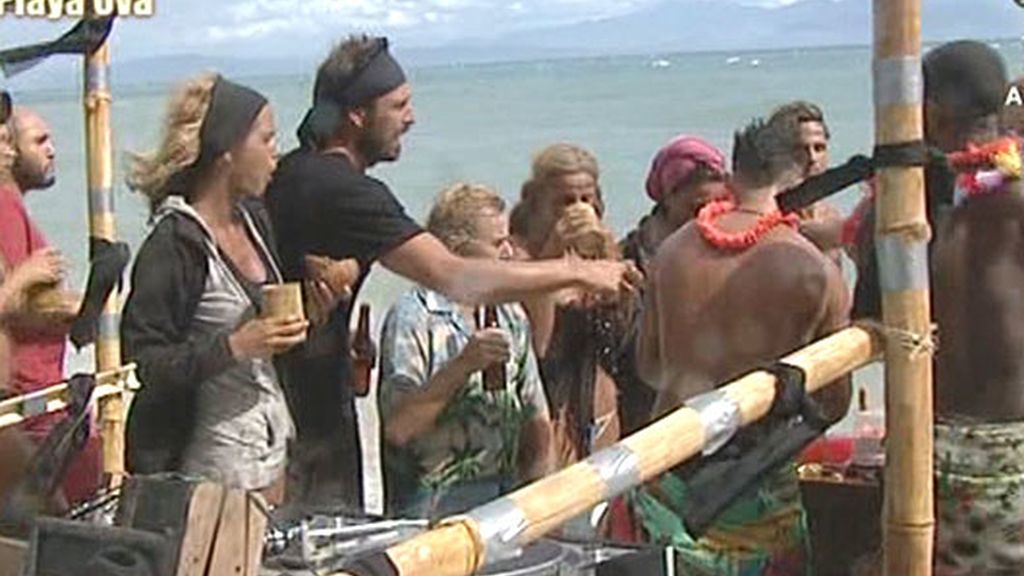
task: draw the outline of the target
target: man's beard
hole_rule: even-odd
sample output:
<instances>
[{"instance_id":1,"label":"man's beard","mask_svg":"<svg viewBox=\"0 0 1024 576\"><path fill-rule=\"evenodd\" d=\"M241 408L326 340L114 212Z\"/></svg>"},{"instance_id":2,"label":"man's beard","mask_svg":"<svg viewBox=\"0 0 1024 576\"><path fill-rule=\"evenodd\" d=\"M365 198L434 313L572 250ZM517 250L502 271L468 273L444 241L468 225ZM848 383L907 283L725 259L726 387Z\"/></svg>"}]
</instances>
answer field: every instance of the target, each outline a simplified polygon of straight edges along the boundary
<instances>
[{"instance_id":1,"label":"man's beard","mask_svg":"<svg viewBox=\"0 0 1024 576\"><path fill-rule=\"evenodd\" d=\"M367 129L358 143L359 152L366 161L367 167L372 166L377 163L383 161L394 161L398 159L400 152L400 145L390 149L383 135L371 125Z\"/></svg>"},{"instance_id":2,"label":"man's beard","mask_svg":"<svg viewBox=\"0 0 1024 576\"><path fill-rule=\"evenodd\" d=\"M50 188L54 185L56 180L55 175L51 170L49 173L31 170L16 159L12 168L12 172L15 181L23 191L30 190L38 190Z\"/></svg>"}]
</instances>

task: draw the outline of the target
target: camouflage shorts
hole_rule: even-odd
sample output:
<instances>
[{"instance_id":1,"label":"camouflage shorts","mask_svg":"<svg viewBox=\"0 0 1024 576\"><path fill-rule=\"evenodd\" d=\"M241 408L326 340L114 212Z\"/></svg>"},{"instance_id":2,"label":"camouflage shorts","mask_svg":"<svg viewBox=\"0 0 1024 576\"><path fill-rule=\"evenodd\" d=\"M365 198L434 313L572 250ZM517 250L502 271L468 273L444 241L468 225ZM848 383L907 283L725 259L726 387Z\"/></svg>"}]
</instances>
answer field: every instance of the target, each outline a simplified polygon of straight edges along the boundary
<instances>
[{"instance_id":1,"label":"camouflage shorts","mask_svg":"<svg viewBox=\"0 0 1024 576\"><path fill-rule=\"evenodd\" d=\"M968 425L937 423L935 427L935 457L937 526L936 531L935 576L1024 574L1024 423Z\"/></svg>"}]
</instances>

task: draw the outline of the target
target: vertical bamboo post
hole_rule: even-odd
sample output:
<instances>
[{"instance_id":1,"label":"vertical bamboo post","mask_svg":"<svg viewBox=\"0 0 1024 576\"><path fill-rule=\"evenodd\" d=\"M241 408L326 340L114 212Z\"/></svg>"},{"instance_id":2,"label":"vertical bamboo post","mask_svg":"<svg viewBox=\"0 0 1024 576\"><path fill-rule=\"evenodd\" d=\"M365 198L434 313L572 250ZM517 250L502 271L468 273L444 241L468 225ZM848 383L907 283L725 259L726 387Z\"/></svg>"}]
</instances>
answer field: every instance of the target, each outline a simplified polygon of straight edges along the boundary
<instances>
[{"instance_id":1,"label":"vertical bamboo post","mask_svg":"<svg viewBox=\"0 0 1024 576\"><path fill-rule=\"evenodd\" d=\"M109 43L105 42L94 51L85 55L85 91L84 98L90 237L115 241L115 226L113 196L113 163L112 132L110 122L111 94L109 84ZM99 410L103 448L103 468L112 486L119 485L124 471L124 433L125 405L123 395L112 395L101 400ZM113 370L120 366L119 319L118 297L114 292L105 304L99 323L95 354L96 372Z\"/></svg>"},{"instance_id":2,"label":"vertical bamboo post","mask_svg":"<svg viewBox=\"0 0 1024 576\"><path fill-rule=\"evenodd\" d=\"M876 227L878 257L884 322L892 336L886 342L885 362L887 438L884 505L885 573L889 576L931 575L934 525L932 460L933 450L932 360L930 347L909 345L915 338L904 338L899 335L920 336L925 343L931 330L927 242L931 236L926 211L923 169L916 167L894 167L879 170ZM920 50L920 0L874 0L874 83L876 144L881 145L918 141L923 137L922 97L923 91Z\"/></svg>"}]
</instances>

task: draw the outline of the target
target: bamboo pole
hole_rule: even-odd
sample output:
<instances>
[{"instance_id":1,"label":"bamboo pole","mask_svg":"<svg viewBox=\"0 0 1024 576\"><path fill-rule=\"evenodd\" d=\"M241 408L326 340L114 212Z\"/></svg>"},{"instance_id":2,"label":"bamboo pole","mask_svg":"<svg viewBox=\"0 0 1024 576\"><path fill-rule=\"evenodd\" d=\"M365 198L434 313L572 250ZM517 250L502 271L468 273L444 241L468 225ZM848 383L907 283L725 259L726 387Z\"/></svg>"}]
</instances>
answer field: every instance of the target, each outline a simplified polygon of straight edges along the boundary
<instances>
[{"instance_id":1,"label":"bamboo pole","mask_svg":"<svg viewBox=\"0 0 1024 576\"><path fill-rule=\"evenodd\" d=\"M66 408L70 399L70 389L66 381L22 395L8 398L0 402L0 429L10 427L19 424L25 420L42 414L58 412ZM120 395L132 387L128 380L135 370L135 364L129 364L110 371L95 374L96 387L93 392L93 399L100 400L115 395Z\"/></svg>"},{"instance_id":2,"label":"bamboo pole","mask_svg":"<svg viewBox=\"0 0 1024 576\"><path fill-rule=\"evenodd\" d=\"M882 168L878 173L876 233L884 323L889 333L899 337L886 339L885 364L887 436L884 505L885 573L889 576L931 575L934 525L932 460L933 446L931 328L927 245L930 235L926 212L923 170L919 167ZM874 0L874 73L876 144L883 145L917 141L923 137L922 99L923 95L920 50L920 0Z\"/></svg>"},{"instance_id":3,"label":"bamboo pole","mask_svg":"<svg viewBox=\"0 0 1024 576\"><path fill-rule=\"evenodd\" d=\"M109 84L109 42L105 41L100 47L85 56L85 92L84 96L90 238L116 240L113 198L113 158L112 133L110 121L111 95ZM124 471L125 396L116 394L104 397L100 402L99 413L103 446L103 467L111 486L118 486ZM98 335L95 348L96 372L115 370L121 365L119 334L119 298L115 291L108 299L99 320Z\"/></svg>"},{"instance_id":4,"label":"bamboo pole","mask_svg":"<svg viewBox=\"0 0 1024 576\"><path fill-rule=\"evenodd\" d=\"M506 540L518 546L532 542L571 518L614 495L655 477L701 451L708 442L700 412L684 406L617 443L596 453L589 458L464 515L447 519L434 529L388 549L386 553L401 576L469 576L490 560L489 553L498 550L493 540ZM817 391L877 357L881 350L881 343L874 333L861 327L846 329L783 358L784 362L803 368L807 375L807 391ZM771 407L775 393L775 377L765 371L757 371L744 376L716 391L737 405L739 424L746 425L765 416ZM610 468L594 465L617 460L620 465L615 469L622 477L611 479L602 473ZM352 576L342 571L332 576Z\"/></svg>"}]
</instances>

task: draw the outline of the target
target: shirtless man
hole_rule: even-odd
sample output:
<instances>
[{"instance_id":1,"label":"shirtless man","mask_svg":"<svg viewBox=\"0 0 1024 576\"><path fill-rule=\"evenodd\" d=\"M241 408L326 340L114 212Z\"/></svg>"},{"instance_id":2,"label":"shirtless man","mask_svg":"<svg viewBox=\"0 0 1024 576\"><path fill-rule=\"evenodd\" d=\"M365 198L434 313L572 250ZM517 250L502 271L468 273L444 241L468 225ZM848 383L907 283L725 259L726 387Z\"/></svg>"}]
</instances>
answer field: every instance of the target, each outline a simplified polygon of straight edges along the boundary
<instances>
[{"instance_id":1,"label":"shirtless man","mask_svg":"<svg viewBox=\"0 0 1024 576\"><path fill-rule=\"evenodd\" d=\"M704 208L700 217L667 238L655 257L650 274L638 354L642 379L659 389L654 411L655 418L681 406L684 401L776 359L847 325L849 299L838 268L794 228L797 222L780 216L774 196L801 176L800 157L793 154L795 131L789 122L754 122L734 136L733 161L735 208L716 202ZM678 476L668 472L655 483L656 488L640 495L639 513L649 534L661 535L677 546L681 569L696 574L801 573L806 559L806 537L794 465L787 466L765 480L752 497L771 504L751 507L748 496L734 502L708 534L696 542L686 534L681 522L665 522L680 513L670 503L686 490ZM818 398L830 417L839 418L847 411L850 389L848 380L825 389ZM761 224L766 231L744 246L739 237Z\"/></svg>"},{"instance_id":2,"label":"shirtless man","mask_svg":"<svg viewBox=\"0 0 1024 576\"><path fill-rule=\"evenodd\" d=\"M1024 329L1020 321L1024 307L1024 201L1020 179L1007 178L976 189L958 183L952 214L936 229L933 250L934 301L942 342L937 355L935 449L937 524L935 575L939 576L969 574L1024 574L1024 549L1020 544L1024 523ZM983 43L957 41L934 49L924 58L927 132L928 140L948 152L965 148L968 142L983 145L999 139L998 123L1007 75L1000 55Z\"/></svg>"}]
</instances>

